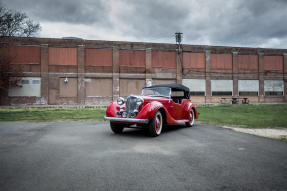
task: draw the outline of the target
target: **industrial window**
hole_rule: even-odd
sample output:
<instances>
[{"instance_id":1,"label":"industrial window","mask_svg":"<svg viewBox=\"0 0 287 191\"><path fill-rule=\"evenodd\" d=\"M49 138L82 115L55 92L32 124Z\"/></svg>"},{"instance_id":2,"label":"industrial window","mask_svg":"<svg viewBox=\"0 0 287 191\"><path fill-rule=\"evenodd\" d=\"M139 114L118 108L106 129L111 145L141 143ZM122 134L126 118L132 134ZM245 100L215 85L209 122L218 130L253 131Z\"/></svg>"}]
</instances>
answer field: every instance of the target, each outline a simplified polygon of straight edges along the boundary
<instances>
[{"instance_id":1,"label":"industrial window","mask_svg":"<svg viewBox=\"0 0 287 191\"><path fill-rule=\"evenodd\" d=\"M212 96L232 96L232 91L212 91Z\"/></svg>"},{"instance_id":2,"label":"industrial window","mask_svg":"<svg viewBox=\"0 0 287 191\"><path fill-rule=\"evenodd\" d=\"M239 94L239 96L258 96L258 92L252 92L246 91L248 92L242 91L240 91Z\"/></svg>"},{"instance_id":3,"label":"industrial window","mask_svg":"<svg viewBox=\"0 0 287 191\"><path fill-rule=\"evenodd\" d=\"M40 84L40 80L32 80L32 84Z\"/></svg>"},{"instance_id":4,"label":"industrial window","mask_svg":"<svg viewBox=\"0 0 287 191\"><path fill-rule=\"evenodd\" d=\"M283 96L284 94L284 84L283 80L265 80L264 83L264 90L265 96Z\"/></svg>"},{"instance_id":5,"label":"industrial window","mask_svg":"<svg viewBox=\"0 0 287 191\"><path fill-rule=\"evenodd\" d=\"M267 96L283 96L283 92L281 91L266 91L265 94Z\"/></svg>"},{"instance_id":6,"label":"industrial window","mask_svg":"<svg viewBox=\"0 0 287 191\"><path fill-rule=\"evenodd\" d=\"M232 96L233 94L233 80L211 80L211 86L212 96Z\"/></svg>"},{"instance_id":7,"label":"industrial window","mask_svg":"<svg viewBox=\"0 0 287 191\"><path fill-rule=\"evenodd\" d=\"M239 96L258 96L259 88L259 81L257 80L238 80L238 86Z\"/></svg>"},{"instance_id":8,"label":"industrial window","mask_svg":"<svg viewBox=\"0 0 287 191\"><path fill-rule=\"evenodd\" d=\"M23 79L21 81L21 85L28 84L29 84L29 81L31 80Z\"/></svg>"},{"instance_id":9,"label":"industrial window","mask_svg":"<svg viewBox=\"0 0 287 191\"><path fill-rule=\"evenodd\" d=\"M8 94L9 97L17 97L30 96L41 97L41 78L33 77L23 77L19 84L17 85L11 85L15 83L11 83L10 84ZM10 81L11 82L14 80L15 80L15 78L11 78Z\"/></svg>"},{"instance_id":10,"label":"industrial window","mask_svg":"<svg viewBox=\"0 0 287 191\"><path fill-rule=\"evenodd\" d=\"M183 79L182 82L183 85L187 86L190 90L190 95L193 96L205 96L205 94L206 84L205 79Z\"/></svg>"},{"instance_id":11,"label":"industrial window","mask_svg":"<svg viewBox=\"0 0 287 191\"><path fill-rule=\"evenodd\" d=\"M203 92L197 92L191 91L190 94L190 96L205 96L205 92L201 91Z\"/></svg>"}]
</instances>

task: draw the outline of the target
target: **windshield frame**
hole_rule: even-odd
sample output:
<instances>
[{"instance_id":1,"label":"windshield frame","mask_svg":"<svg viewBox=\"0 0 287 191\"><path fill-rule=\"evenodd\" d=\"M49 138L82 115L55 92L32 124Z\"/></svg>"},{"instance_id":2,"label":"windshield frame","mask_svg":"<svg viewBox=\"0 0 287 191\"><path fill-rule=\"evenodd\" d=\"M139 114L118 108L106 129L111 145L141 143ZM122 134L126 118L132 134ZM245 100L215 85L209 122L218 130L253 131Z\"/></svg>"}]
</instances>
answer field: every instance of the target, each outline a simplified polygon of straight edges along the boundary
<instances>
[{"instance_id":1,"label":"windshield frame","mask_svg":"<svg viewBox=\"0 0 287 191\"><path fill-rule=\"evenodd\" d=\"M156 97L165 97L170 99L171 97L171 88L167 87L146 87L142 89L142 91L141 96L145 96ZM169 89L169 95L168 96L164 95L143 95L143 91L146 89L159 89L160 88Z\"/></svg>"}]
</instances>

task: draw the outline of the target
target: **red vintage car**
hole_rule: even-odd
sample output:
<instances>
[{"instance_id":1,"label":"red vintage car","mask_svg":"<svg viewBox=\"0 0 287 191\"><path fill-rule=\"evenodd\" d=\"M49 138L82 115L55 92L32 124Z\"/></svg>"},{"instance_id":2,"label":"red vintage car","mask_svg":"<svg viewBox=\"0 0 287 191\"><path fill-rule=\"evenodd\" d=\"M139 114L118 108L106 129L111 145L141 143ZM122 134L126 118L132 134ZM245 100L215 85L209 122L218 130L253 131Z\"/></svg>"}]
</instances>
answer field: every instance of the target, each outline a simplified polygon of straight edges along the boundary
<instances>
[{"instance_id":1,"label":"red vintage car","mask_svg":"<svg viewBox=\"0 0 287 191\"><path fill-rule=\"evenodd\" d=\"M111 130L115 133L122 133L125 127L138 127L146 129L150 136L157 136L161 134L162 128L166 125L182 124L188 126L192 126L199 115L199 114L195 106L190 100L190 95L189 88L180 84L167 84L163 85L158 85L142 88L142 94L139 96L132 95L128 96L126 100L120 96L115 103L114 102L108 106L104 119L110 121Z\"/></svg>"}]
</instances>

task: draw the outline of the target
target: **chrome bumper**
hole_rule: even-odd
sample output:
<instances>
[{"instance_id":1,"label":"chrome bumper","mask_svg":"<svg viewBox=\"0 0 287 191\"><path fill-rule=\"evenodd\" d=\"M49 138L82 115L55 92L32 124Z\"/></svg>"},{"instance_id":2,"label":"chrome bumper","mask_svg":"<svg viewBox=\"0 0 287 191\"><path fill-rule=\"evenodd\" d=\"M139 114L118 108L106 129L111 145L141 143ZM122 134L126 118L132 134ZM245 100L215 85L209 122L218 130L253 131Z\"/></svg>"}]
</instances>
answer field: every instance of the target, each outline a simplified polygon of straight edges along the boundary
<instances>
[{"instance_id":1,"label":"chrome bumper","mask_svg":"<svg viewBox=\"0 0 287 191\"><path fill-rule=\"evenodd\" d=\"M146 124L150 121L147 119L140 119L128 118L124 118L110 117L106 117L105 115L104 120L106 120L118 122L125 122L138 123L142 123Z\"/></svg>"}]
</instances>

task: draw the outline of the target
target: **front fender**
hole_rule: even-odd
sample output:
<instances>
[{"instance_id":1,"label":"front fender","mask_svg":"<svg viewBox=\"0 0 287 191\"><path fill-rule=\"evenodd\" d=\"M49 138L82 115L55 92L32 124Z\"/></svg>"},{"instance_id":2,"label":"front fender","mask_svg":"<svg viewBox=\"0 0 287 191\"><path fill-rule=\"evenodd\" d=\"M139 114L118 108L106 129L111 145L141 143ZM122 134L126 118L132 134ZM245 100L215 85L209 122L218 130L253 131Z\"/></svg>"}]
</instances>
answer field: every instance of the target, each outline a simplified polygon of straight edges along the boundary
<instances>
[{"instance_id":1,"label":"front fender","mask_svg":"<svg viewBox=\"0 0 287 191\"><path fill-rule=\"evenodd\" d=\"M157 101L152 101L154 102L147 103L141 110L138 114L136 118L141 119L149 119L149 120L153 119L153 118L158 110L161 108L163 108L163 104Z\"/></svg>"},{"instance_id":2,"label":"front fender","mask_svg":"<svg viewBox=\"0 0 287 191\"><path fill-rule=\"evenodd\" d=\"M112 103L107 107L106 114L107 117L116 117L117 115L117 113L120 109L119 105L115 102Z\"/></svg>"}]
</instances>

